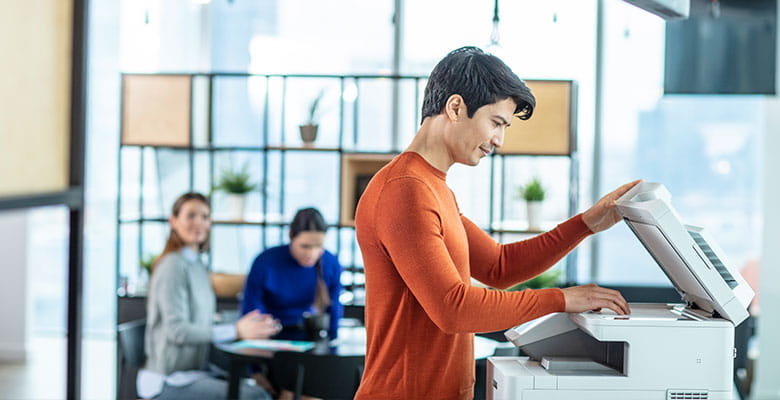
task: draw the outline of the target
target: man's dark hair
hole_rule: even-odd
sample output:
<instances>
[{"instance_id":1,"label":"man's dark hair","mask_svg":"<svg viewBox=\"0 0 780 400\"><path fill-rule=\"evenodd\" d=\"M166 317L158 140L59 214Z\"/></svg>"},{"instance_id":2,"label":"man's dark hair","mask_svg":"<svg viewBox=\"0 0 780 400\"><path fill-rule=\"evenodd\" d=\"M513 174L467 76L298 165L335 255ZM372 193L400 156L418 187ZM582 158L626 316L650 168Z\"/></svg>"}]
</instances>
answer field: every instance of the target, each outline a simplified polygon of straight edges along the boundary
<instances>
[{"instance_id":1,"label":"man's dark hair","mask_svg":"<svg viewBox=\"0 0 780 400\"><path fill-rule=\"evenodd\" d=\"M422 108L422 121L427 117L436 115L442 112L448 99L451 95L458 94L463 98L467 108L469 119L482 106L495 103L508 98L512 98L516 104L515 114L521 119L526 120L531 117L535 104L535 99L529 88L525 84L504 62L494 55L487 53L476 47L466 46L452 51L437 64L431 73L425 90Z\"/></svg>"}]
</instances>

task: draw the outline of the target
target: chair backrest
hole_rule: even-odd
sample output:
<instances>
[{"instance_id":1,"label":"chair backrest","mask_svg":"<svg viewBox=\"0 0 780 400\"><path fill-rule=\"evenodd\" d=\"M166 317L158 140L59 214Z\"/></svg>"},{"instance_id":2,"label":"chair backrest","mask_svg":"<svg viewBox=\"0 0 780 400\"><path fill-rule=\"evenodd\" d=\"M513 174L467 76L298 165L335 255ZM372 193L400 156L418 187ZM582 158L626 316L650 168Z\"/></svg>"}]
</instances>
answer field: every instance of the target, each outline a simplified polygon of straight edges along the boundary
<instances>
[{"instance_id":1,"label":"chair backrest","mask_svg":"<svg viewBox=\"0 0 780 400\"><path fill-rule=\"evenodd\" d=\"M272 372L282 388L294 391L296 400L302 395L312 396L327 399L353 399L362 377L365 356L316 355L311 353L287 352L275 352L273 360Z\"/></svg>"},{"instance_id":2,"label":"chair backrest","mask_svg":"<svg viewBox=\"0 0 780 400\"><path fill-rule=\"evenodd\" d=\"M145 360L145 349L144 345L145 337L146 319L141 319L120 324L117 328L117 335L118 345L121 352L122 358L128 367L138 367L142 366Z\"/></svg>"},{"instance_id":3,"label":"chair backrest","mask_svg":"<svg viewBox=\"0 0 780 400\"><path fill-rule=\"evenodd\" d=\"M119 400L124 399L137 399L136 386L136 378L138 370L145 363L145 337L146 319L141 319L119 324L117 327L117 394L116 398Z\"/></svg>"}]
</instances>

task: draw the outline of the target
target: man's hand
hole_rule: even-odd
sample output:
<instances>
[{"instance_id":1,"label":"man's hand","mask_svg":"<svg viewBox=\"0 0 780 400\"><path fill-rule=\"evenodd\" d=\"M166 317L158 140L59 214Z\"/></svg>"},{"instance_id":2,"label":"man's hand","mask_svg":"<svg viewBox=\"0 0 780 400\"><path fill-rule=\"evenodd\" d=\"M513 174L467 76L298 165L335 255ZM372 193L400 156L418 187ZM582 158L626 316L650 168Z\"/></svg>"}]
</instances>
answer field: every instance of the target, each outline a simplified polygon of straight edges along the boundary
<instances>
[{"instance_id":1,"label":"man's hand","mask_svg":"<svg viewBox=\"0 0 780 400\"><path fill-rule=\"evenodd\" d=\"M248 313L238 320L236 324L236 328L239 339L266 339L278 333L281 329L281 324L269 314L261 314L259 311L255 310L249 313Z\"/></svg>"},{"instance_id":2,"label":"man's hand","mask_svg":"<svg viewBox=\"0 0 780 400\"><path fill-rule=\"evenodd\" d=\"M608 308L621 315L629 314L630 310L628 304L621 294L615 290L600 287L594 284L570 287L562 289L565 299L565 312L575 313L592 310L598 310L602 308Z\"/></svg>"},{"instance_id":3,"label":"man's hand","mask_svg":"<svg viewBox=\"0 0 780 400\"><path fill-rule=\"evenodd\" d=\"M593 206L583 213L583 221L592 232L596 233L608 229L622 219L616 209L615 201L642 180L637 180L623 185L614 191L606 195L596 202Z\"/></svg>"}]
</instances>

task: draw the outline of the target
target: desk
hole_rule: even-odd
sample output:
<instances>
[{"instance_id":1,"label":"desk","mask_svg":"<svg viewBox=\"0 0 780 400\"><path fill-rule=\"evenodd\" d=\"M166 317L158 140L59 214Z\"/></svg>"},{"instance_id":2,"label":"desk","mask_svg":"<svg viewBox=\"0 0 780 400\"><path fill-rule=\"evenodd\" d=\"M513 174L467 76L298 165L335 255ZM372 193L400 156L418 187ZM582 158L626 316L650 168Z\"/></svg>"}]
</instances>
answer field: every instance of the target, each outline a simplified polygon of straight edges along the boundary
<instances>
[{"instance_id":1,"label":"desk","mask_svg":"<svg viewBox=\"0 0 780 400\"><path fill-rule=\"evenodd\" d=\"M228 399L237 399L239 394L239 384L242 368L246 365L273 359L275 351L271 350L242 347L236 346L234 342L228 343L214 343L214 347L229 358ZM349 356L365 356L366 338L365 328L361 326L341 326L338 331L338 338L329 343L319 344L304 353L313 357L324 355Z\"/></svg>"},{"instance_id":2,"label":"desk","mask_svg":"<svg viewBox=\"0 0 780 400\"><path fill-rule=\"evenodd\" d=\"M215 348L225 354L229 360L228 399L238 398L239 392L239 383L242 369L245 365L269 360L274 357L274 351L270 350L236 346L234 342L228 343L214 343ZM317 346L303 353L314 357L325 355L334 355L347 357L352 356L364 356L366 347L366 334L365 327L359 326L341 326L338 331L338 338L325 345ZM474 354L476 359L483 359L494 354L496 350L503 343L479 336L475 336Z\"/></svg>"}]
</instances>

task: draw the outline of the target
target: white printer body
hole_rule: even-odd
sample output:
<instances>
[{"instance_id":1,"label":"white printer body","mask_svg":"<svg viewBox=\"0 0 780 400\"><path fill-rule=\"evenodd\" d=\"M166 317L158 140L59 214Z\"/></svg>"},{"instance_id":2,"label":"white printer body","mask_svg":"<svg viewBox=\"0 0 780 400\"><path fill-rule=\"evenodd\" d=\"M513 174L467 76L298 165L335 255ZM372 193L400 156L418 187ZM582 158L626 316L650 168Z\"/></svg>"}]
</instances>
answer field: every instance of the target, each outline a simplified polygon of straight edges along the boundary
<instances>
[{"instance_id":1,"label":"white printer body","mask_svg":"<svg viewBox=\"0 0 780 400\"><path fill-rule=\"evenodd\" d=\"M702 228L682 224L670 202L671 196L662 184L641 182L617 201L618 212L664 271L683 299L681 304L659 304L631 303L631 315L617 315L610 311L550 314L510 329L504 335L525 353L526 357L488 357L487 400L600 399L732 399L732 382L734 349L734 327L748 317L747 308L754 294L742 277L726 260L722 251Z\"/></svg>"}]
</instances>

